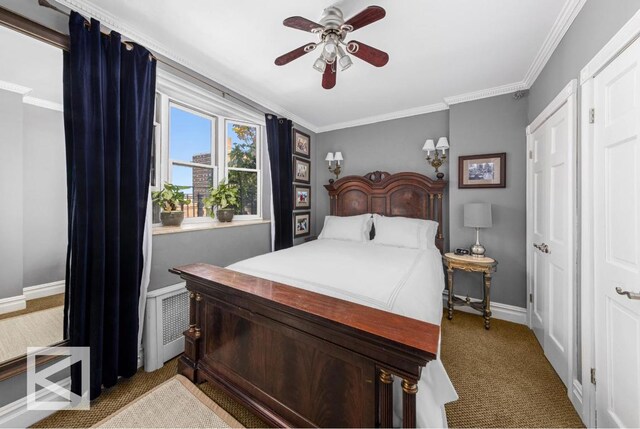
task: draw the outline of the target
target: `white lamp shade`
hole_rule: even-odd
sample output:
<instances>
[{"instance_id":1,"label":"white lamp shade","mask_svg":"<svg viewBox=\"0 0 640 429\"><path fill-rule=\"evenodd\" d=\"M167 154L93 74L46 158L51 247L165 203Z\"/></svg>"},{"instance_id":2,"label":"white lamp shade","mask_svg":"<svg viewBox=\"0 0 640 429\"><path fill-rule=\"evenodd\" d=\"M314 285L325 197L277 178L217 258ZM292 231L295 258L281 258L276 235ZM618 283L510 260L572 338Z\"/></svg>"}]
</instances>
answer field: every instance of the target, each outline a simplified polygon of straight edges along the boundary
<instances>
[{"instance_id":1,"label":"white lamp shade","mask_svg":"<svg viewBox=\"0 0 640 429\"><path fill-rule=\"evenodd\" d=\"M336 152L334 158L335 161L343 161L343 156L341 152Z\"/></svg>"},{"instance_id":2,"label":"white lamp shade","mask_svg":"<svg viewBox=\"0 0 640 429\"><path fill-rule=\"evenodd\" d=\"M334 154L331 152L329 152L326 157L325 160L326 161L330 162L334 161L335 157L334 159Z\"/></svg>"},{"instance_id":3,"label":"white lamp shade","mask_svg":"<svg viewBox=\"0 0 640 429\"><path fill-rule=\"evenodd\" d=\"M469 203L464 205L464 227L481 228L488 228L492 227L492 215L491 204L487 203Z\"/></svg>"},{"instance_id":4,"label":"white lamp shade","mask_svg":"<svg viewBox=\"0 0 640 429\"><path fill-rule=\"evenodd\" d=\"M441 137L438 141L437 146L436 144L436 149L449 149L449 143L447 137Z\"/></svg>"},{"instance_id":5,"label":"white lamp shade","mask_svg":"<svg viewBox=\"0 0 640 429\"><path fill-rule=\"evenodd\" d=\"M424 144L422 150L425 151L434 151L435 149L434 140L430 139L427 139Z\"/></svg>"}]
</instances>

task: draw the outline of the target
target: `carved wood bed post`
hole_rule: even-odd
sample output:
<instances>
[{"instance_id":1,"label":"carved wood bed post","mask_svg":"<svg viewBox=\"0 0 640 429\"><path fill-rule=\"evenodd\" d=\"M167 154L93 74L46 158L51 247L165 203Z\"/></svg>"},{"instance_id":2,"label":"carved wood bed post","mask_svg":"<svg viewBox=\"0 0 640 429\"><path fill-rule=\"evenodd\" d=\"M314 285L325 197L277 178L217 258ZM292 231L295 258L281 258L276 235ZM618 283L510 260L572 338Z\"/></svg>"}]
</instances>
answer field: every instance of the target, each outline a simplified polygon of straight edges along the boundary
<instances>
[{"instance_id":1,"label":"carved wood bed post","mask_svg":"<svg viewBox=\"0 0 640 429\"><path fill-rule=\"evenodd\" d=\"M389 428L393 427L393 378L392 374L380 368L378 381L379 391L379 409L380 419L379 426L383 428Z\"/></svg>"},{"instance_id":2,"label":"carved wood bed post","mask_svg":"<svg viewBox=\"0 0 640 429\"><path fill-rule=\"evenodd\" d=\"M201 336L199 316L200 313L199 304L202 299L201 295L190 290L189 295L189 326L188 330L184 332L185 342L185 353L179 358L178 365L178 372L186 377L195 383L198 381L197 365L199 357L199 340Z\"/></svg>"},{"instance_id":3,"label":"carved wood bed post","mask_svg":"<svg viewBox=\"0 0 640 429\"><path fill-rule=\"evenodd\" d=\"M403 428L416 428L416 395L418 391L417 382L416 380L403 379L402 383L403 397Z\"/></svg>"}]
</instances>

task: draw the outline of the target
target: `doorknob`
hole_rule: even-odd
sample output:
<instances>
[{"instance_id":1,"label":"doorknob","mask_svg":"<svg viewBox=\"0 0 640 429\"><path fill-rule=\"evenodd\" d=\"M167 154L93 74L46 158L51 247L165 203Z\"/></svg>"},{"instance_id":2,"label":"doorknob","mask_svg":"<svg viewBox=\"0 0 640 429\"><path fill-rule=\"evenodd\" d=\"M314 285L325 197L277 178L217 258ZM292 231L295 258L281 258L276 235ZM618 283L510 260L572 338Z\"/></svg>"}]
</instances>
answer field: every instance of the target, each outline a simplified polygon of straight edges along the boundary
<instances>
[{"instance_id":1,"label":"doorknob","mask_svg":"<svg viewBox=\"0 0 640 429\"><path fill-rule=\"evenodd\" d=\"M626 295L628 299L635 300L640 300L640 293L636 293L627 291L623 291L621 287L616 287L616 292L620 295Z\"/></svg>"},{"instance_id":2,"label":"doorknob","mask_svg":"<svg viewBox=\"0 0 640 429\"><path fill-rule=\"evenodd\" d=\"M544 243L540 244L533 243L533 246L537 249L544 253L549 254L550 252L549 247L548 245Z\"/></svg>"}]
</instances>

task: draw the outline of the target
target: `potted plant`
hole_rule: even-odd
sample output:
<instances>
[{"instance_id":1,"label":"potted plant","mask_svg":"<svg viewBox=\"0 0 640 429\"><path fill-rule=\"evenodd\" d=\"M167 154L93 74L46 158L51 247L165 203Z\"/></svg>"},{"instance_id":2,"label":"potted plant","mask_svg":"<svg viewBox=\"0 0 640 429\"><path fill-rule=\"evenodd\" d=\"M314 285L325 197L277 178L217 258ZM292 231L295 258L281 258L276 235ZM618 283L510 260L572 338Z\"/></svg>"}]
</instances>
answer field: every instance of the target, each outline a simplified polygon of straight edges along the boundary
<instances>
[{"instance_id":1,"label":"potted plant","mask_svg":"<svg viewBox=\"0 0 640 429\"><path fill-rule=\"evenodd\" d=\"M231 222L233 218L235 209L238 202L238 189L235 185L229 184L222 180L217 187L210 188L209 195L203 201L206 207L210 207L210 215L213 219L217 215L219 222ZM216 209L214 212L214 206Z\"/></svg>"},{"instance_id":2,"label":"potted plant","mask_svg":"<svg viewBox=\"0 0 640 429\"><path fill-rule=\"evenodd\" d=\"M165 183L162 189L159 191L152 192L152 198L153 202L163 209L160 214L161 221L163 226L180 226L184 219L183 205L187 205L191 204L191 200L186 198L183 190L191 188L188 186L180 186L169 183Z\"/></svg>"}]
</instances>

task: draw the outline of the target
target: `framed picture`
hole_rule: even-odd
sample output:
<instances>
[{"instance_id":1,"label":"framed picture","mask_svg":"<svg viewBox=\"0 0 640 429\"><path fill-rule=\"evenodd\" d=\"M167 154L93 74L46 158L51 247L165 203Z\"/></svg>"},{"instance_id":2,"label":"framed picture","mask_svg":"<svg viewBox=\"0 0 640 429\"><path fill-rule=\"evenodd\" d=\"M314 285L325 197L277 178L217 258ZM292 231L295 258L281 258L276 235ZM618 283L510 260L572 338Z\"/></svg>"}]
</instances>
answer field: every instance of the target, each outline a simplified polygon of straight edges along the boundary
<instances>
[{"instance_id":1,"label":"framed picture","mask_svg":"<svg viewBox=\"0 0 640 429\"><path fill-rule=\"evenodd\" d=\"M311 150L310 146L311 142L310 140L310 136L296 129L293 129L293 154L307 158L310 158Z\"/></svg>"},{"instance_id":2,"label":"framed picture","mask_svg":"<svg viewBox=\"0 0 640 429\"><path fill-rule=\"evenodd\" d=\"M294 210L307 209L311 208L311 203L310 186L306 185L302 185L294 184Z\"/></svg>"},{"instance_id":3,"label":"framed picture","mask_svg":"<svg viewBox=\"0 0 640 429\"><path fill-rule=\"evenodd\" d=\"M467 188L506 188L506 153L465 156L458 157L458 167L459 173L458 188L462 189Z\"/></svg>"},{"instance_id":4,"label":"framed picture","mask_svg":"<svg viewBox=\"0 0 640 429\"><path fill-rule=\"evenodd\" d=\"M310 226L311 216L310 212L303 212L299 213L293 213L294 219L294 238L298 238L308 236L310 235Z\"/></svg>"},{"instance_id":5,"label":"framed picture","mask_svg":"<svg viewBox=\"0 0 640 429\"><path fill-rule=\"evenodd\" d=\"M309 160L302 159L295 157L293 159L293 182L300 182L310 184L310 173L311 165Z\"/></svg>"}]
</instances>

